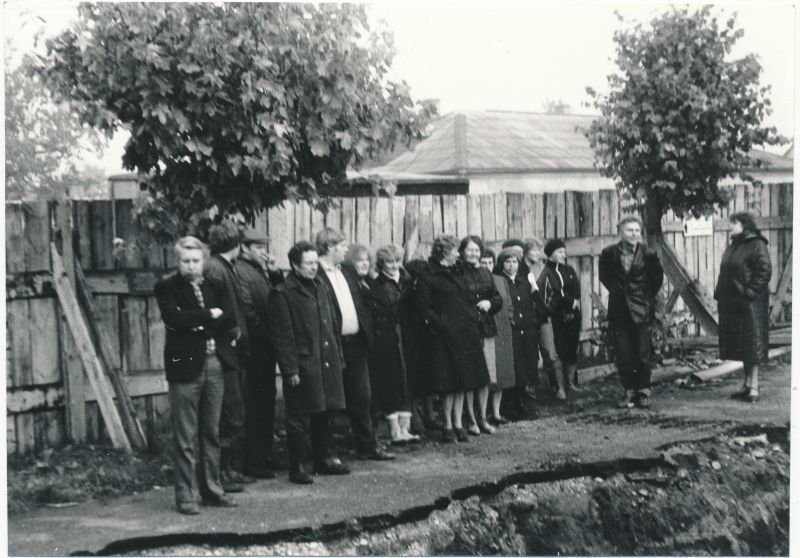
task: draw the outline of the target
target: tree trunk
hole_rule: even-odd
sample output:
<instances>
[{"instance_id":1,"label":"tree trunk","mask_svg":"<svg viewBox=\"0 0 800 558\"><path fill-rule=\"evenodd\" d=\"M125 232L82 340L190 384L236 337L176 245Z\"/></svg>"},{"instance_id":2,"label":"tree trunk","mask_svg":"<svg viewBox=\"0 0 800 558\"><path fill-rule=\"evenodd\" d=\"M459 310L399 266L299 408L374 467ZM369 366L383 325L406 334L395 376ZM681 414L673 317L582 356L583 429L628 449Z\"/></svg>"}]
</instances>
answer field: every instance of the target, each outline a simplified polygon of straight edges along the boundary
<instances>
[{"instance_id":1,"label":"tree trunk","mask_svg":"<svg viewBox=\"0 0 800 558\"><path fill-rule=\"evenodd\" d=\"M682 298L707 335L718 335L718 324L715 305L711 298L696 278L691 276L670 245L665 241L661 221L664 212L662 203L654 201L649 201L639 210L643 220L647 245L657 252L665 272L673 288L679 291Z\"/></svg>"},{"instance_id":2,"label":"tree trunk","mask_svg":"<svg viewBox=\"0 0 800 558\"><path fill-rule=\"evenodd\" d=\"M655 200L648 200L643 207L640 208L640 215L644 224L644 232L646 243L657 251L663 240L663 232L661 222L664 212L662 203Z\"/></svg>"}]
</instances>

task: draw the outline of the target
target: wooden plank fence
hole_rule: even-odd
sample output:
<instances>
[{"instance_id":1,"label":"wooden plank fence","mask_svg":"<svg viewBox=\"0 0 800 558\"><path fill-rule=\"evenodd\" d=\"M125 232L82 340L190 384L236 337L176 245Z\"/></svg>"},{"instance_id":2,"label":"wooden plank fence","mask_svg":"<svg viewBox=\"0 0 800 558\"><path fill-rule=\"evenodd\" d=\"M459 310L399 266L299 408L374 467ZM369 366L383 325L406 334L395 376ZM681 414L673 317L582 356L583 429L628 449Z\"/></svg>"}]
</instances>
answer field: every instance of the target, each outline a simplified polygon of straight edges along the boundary
<instances>
[{"instance_id":1,"label":"wooden plank fence","mask_svg":"<svg viewBox=\"0 0 800 558\"><path fill-rule=\"evenodd\" d=\"M83 439L76 422L85 426L85 440L107 444L109 440L88 380L81 387L82 368L54 291L48 244L73 226L71 247L93 292L101 326L108 335L114 366L118 366L150 440L168 430L168 404L163 369L164 330L151 286L174 264L171 246L136 247L137 230L131 200L72 202L70 207L46 202L6 205L7 341L7 434L9 453L23 453L61 444L76 437ZM583 288L581 300L584 310L582 327L586 333L598 326L598 313L591 301L594 292L607 305L607 293L598 282L598 255L603 246L616 240L616 221L626 210L615 190L588 192L564 192L543 194L497 193L485 195L432 194L341 198L327 214L314 210L304 202L266 211L254 226L271 237L271 250L282 267L288 268L287 251L296 240L311 239L324 225L340 228L353 240L374 249L389 242L403 246L408 259L427 257L434 236L446 231L457 235L477 234L495 249L506 239L560 236L566 239L570 263L579 273ZM739 184L729 207L716 216L712 237L684 237L682 223L669 213L664 220L665 237L688 270L708 292L713 292L722 253L729 240L727 217L732 212L746 210L754 212L770 244L774 272L770 290L776 294L792 245L793 184L778 184L755 188ZM688 336L703 332L690 318L675 333ZM791 296L778 312L778 322L791 320ZM85 406L68 417L66 402L84 401ZM678 315L686 310L682 299L673 308ZM593 348L585 341L581 352L590 357ZM115 249L115 239L124 239L127 249ZM663 294L668 297L673 289L667 280Z\"/></svg>"}]
</instances>

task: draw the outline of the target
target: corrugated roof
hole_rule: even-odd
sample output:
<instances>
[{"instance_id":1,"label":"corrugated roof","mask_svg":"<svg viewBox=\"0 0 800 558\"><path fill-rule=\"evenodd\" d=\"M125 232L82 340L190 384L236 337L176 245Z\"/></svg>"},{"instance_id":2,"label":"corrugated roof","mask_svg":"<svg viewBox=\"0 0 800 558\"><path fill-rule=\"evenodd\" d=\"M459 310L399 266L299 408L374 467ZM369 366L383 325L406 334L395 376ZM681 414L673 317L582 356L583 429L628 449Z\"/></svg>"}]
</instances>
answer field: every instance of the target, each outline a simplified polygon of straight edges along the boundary
<instances>
[{"instance_id":1,"label":"corrugated roof","mask_svg":"<svg viewBox=\"0 0 800 558\"><path fill-rule=\"evenodd\" d=\"M457 174L461 175L574 171L581 172L596 172L593 166L594 154L583 132L597 116L589 115L571 115L485 110L448 113L436 122L430 136L408 151L373 171L393 173ZM754 155L769 164L769 169L792 169L792 160L754 149Z\"/></svg>"}]
</instances>

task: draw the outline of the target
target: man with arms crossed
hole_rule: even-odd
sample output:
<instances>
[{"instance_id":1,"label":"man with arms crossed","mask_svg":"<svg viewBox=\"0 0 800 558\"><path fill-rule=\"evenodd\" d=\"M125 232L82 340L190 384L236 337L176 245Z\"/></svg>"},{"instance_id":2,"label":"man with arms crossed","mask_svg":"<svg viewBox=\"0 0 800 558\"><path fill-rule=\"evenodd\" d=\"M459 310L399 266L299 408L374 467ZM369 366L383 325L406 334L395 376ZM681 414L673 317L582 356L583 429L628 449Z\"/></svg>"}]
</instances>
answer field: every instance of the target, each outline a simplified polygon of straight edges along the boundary
<instances>
[{"instance_id":1,"label":"man with arms crossed","mask_svg":"<svg viewBox=\"0 0 800 558\"><path fill-rule=\"evenodd\" d=\"M195 237L187 236L176 242L175 251L178 261L178 271L162 279L155 285L154 290L166 331L164 355L172 420L175 461L175 495L178 512L192 516L199 513L197 487L203 505L232 508L236 504L224 495L220 479L220 453L219 426L224 387L223 370L219 353L221 348L231 343L236 334L234 312L224 305L221 294L213 285L203 281L204 244ZM195 444L199 429L199 454L195 472Z\"/></svg>"}]
</instances>

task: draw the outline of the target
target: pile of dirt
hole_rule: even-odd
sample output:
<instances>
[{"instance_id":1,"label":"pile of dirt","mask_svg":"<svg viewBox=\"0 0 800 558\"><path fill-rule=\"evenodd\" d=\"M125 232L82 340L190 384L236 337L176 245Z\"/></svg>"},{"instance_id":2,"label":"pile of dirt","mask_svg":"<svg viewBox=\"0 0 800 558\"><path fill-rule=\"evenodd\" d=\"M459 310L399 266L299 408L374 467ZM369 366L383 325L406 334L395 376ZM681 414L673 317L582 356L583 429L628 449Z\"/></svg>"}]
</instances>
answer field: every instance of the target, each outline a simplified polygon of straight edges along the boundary
<instances>
[{"instance_id":1,"label":"pile of dirt","mask_svg":"<svg viewBox=\"0 0 800 558\"><path fill-rule=\"evenodd\" d=\"M335 533L320 530L318 538L311 536L267 544L176 546L147 550L149 555L584 555L788 555L789 503L789 447L788 428L744 432L664 448L660 459L634 472L616 472L603 478L585 476L533 484L514 484L494 494L475 495L456 501L417 520L379 527L353 520Z\"/></svg>"},{"instance_id":2,"label":"pile of dirt","mask_svg":"<svg viewBox=\"0 0 800 558\"><path fill-rule=\"evenodd\" d=\"M168 452L151 452L145 451L130 453L107 447L88 445L64 446L56 450L49 449L37 454L21 456L9 456L7 469L8 511L10 515L23 513L40 506L64 507L94 498L105 498L137 493L156 488L161 489L172 486L173 478L171 458Z\"/></svg>"}]
</instances>

